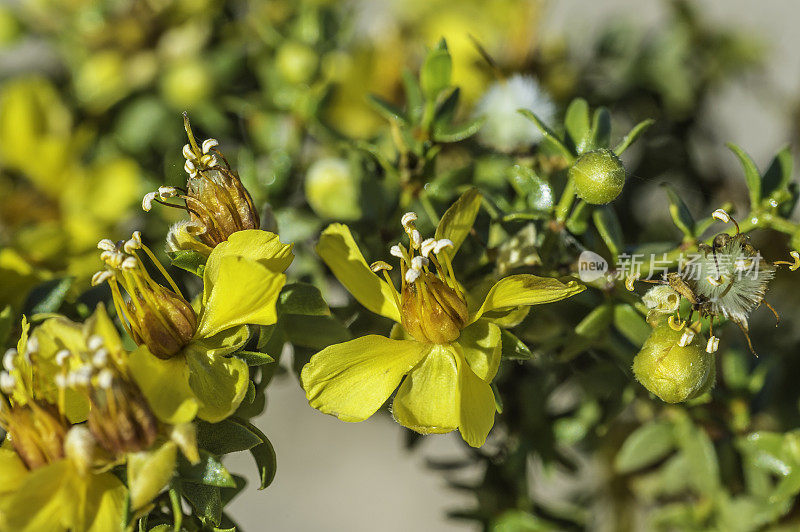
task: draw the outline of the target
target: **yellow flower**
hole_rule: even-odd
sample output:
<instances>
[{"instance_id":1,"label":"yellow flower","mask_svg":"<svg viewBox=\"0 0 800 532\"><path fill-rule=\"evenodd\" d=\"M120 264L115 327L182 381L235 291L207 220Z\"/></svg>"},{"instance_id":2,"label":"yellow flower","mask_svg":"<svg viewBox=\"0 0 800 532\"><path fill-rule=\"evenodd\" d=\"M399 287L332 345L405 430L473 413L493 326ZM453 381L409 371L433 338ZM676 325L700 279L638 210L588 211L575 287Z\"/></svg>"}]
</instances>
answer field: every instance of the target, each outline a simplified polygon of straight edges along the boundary
<instances>
[{"instance_id":1,"label":"yellow flower","mask_svg":"<svg viewBox=\"0 0 800 532\"><path fill-rule=\"evenodd\" d=\"M247 325L268 325L277 321L275 302L285 282L284 271L293 260L292 245L282 244L276 234L259 230L236 231L212 250L203 272L203 294L194 307L182 297L177 286L136 233L130 240L116 243L106 239L99 244L108 268L95 274L94 283L109 282L117 312L130 335L141 346L131 354L128 363L131 374L158 418L166 423L178 424L190 421L196 416L210 422L218 422L232 414L244 398L249 376L247 364L230 354L243 346L249 336ZM141 264L139 250L147 254L169 283L170 289L156 283Z\"/></svg>"},{"instance_id":2,"label":"yellow flower","mask_svg":"<svg viewBox=\"0 0 800 532\"><path fill-rule=\"evenodd\" d=\"M395 421L422 434L451 432L458 429L466 442L475 447L482 446L494 422L495 402L490 384L498 370L501 354L501 319L510 309L557 301L581 292L585 288L574 282L564 284L557 280L529 275L515 275L504 278L489 289L481 303L474 304L454 277L451 259L469 232L480 207L481 197L475 190L466 193L445 213L433 239L422 240L414 222L416 214L407 212L402 222L410 241L409 249L400 244L393 246L391 254L401 259L401 291L396 290L388 274L391 266L381 260L368 267L347 226L332 224L322 234L316 250L338 279L363 306L396 322L390 338L371 335L331 346L314 355L302 371L301 380L311 407L349 422L362 421L373 415L397 388L392 410ZM382 271L383 279L375 274Z\"/></svg>"},{"instance_id":3,"label":"yellow flower","mask_svg":"<svg viewBox=\"0 0 800 532\"><path fill-rule=\"evenodd\" d=\"M104 469L96 470L86 461L91 459L92 447L91 436L82 424L70 429L64 442L65 452L64 456L34 469L29 469L7 442L0 447L0 477L3 481L0 485L0 529L18 532L60 531L91 532L122 531L124 508L127 490L118 478Z\"/></svg>"}]
</instances>

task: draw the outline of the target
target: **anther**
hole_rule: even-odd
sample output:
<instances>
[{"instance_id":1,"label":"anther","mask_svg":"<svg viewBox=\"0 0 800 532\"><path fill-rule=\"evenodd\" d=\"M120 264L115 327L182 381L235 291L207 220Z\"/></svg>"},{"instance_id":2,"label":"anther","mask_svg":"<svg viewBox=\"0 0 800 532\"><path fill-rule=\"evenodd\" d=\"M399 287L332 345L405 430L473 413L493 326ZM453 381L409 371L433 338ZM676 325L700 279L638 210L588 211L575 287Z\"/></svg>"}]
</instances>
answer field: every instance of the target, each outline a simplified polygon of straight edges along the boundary
<instances>
[{"instance_id":1,"label":"anther","mask_svg":"<svg viewBox=\"0 0 800 532\"><path fill-rule=\"evenodd\" d=\"M683 333L678 343L679 347L685 347L691 343L695 337L695 333L690 328L686 328Z\"/></svg>"},{"instance_id":2,"label":"anther","mask_svg":"<svg viewBox=\"0 0 800 532\"><path fill-rule=\"evenodd\" d=\"M66 363L71 354L69 350L63 349L58 351L55 355L55 361L58 366L61 367L65 366Z\"/></svg>"},{"instance_id":3,"label":"anther","mask_svg":"<svg viewBox=\"0 0 800 532\"><path fill-rule=\"evenodd\" d=\"M370 269L374 272L377 273L381 271L390 271L394 268L384 261L376 261L370 265Z\"/></svg>"},{"instance_id":4,"label":"anther","mask_svg":"<svg viewBox=\"0 0 800 532\"><path fill-rule=\"evenodd\" d=\"M406 212L401 218L401 223L403 227L408 229L410 225L418 219L416 212Z\"/></svg>"},{"instance_id":5,"label":"anther","mask_svg":"<svg viewBox=\"0 0 800 532\"><path fill-rule=\"evenodd\" d=\"M443 249L448 248L454 248L454 244L451 240L447 239L439 239L436 243L436 245L434 249L434 253L438 255Z\"/></svg>"},{"instance_id":6,"label":"anther","mask_svg":"<svg viewBox=\"0 0 800 532\"><path fill-rule=\"evenodd\" d=\"M790 271L795 271L799 269L800 267L800 253L797 251L791 251L790 254L794 261L794 264L789 267Z\"/></svg>"},{"instance_id":7,"label":"anther","mask_svg":"<svg viewBox=\"0 0 800 532\"><path fill-rule=\"evenodd\" d=\"M195 177L197 173L196 167L195 166L193 162L189 160L187 160L184 165L184 169L190 176L191 177Z\"/></svg>"},{"instance_id":8,"label":"anther","mask_svg":"<svg viewBox=\"0 0 800 532\"><path fill-rule=\"evenodd\" d=\"M56 387L61 388L67 388L68 386L68 380L67 375L58 373L60 374L55 374L54 381Z\"/></svg>"},{"instance_id":9,"label":"anther","mask_svg":"<svg viewBox=\"0 0 800 532\"><path fill-rule=\"evenodd\" d=\"M421 236L418 230L414 229L410 232L409 237L410 241L414 249L419 249L421 244Z\"/></svg>"},{"instance_id":10,"label":"anther","mask_svg":"<svg viewBox=\"0 0 800 532\"><path fill-rule=\"evenodd\" d=\"M2 361L3 368L7 371L11 372L16 368L15 359L18 354L16 349L10 347L4 354Z\"/></svg>"},{"instance_id":11,"label":"anther","mask_svg":"<svg viewBox=\"0 0 800 532\"><path fill-rule=\"evenodd\" d=\"M124 259L120 265L120 268L126 270L132 270L136 268L138 264L138 260L133 256L129 256Z\"/></svg>"},{"instance_id":12,"label":"anther","mask_svg":"<svg viewBox=\"0 0 800 532\"><path fill-rule=\"evenodd\" d=\"M182 153L185 159L189 160L195 158L195 155L189 144L185 144L182 149Z\"/></svg>"},{"instance_id":13,"label":"anther","mask_svg":"<svg viewBox=\"0 0 800 532\"><path fill-rule=\"evenodd\" d=\"M132 235L131 239L128 240L124 243L123 248L126 253L133 254L135 250L142 249L141 233L139 231L135 231Z\"/></svg>"},{"instance_id":14,"label":"anther","mask_svg":"<svg viewBox=\"0 0 800 532\"><path fill-rule=\"evenodd\" d=\"M201 147L203 154L208 154L211 149L211 148L215 147L219 144L217 140L212 138L211 138L204 140Z\"/></svg>"},{"instance_id":15,"label":"anther","mask_svg":"<svg viewBox=\"0 0 800 532\"><path fill-rule=\"evenodd\" d=\"M175 197L178 193L176 188L171 186L160 186L158 189L158 194L159 198L163 200L168 198Z\"/></svg>"},{"instance_id":16,"label":"anther","mask_svg":"<svg viewBox=\"0 0 800 532\"><path fill-rule=\"evenodd\" d=\"M115 243L111 240L106 238L101 240L100 240L97 245L98 250L109 251L114 251L115 249Z\"/></svg>"},{"instance_id":17,"label":"anther","mask_svg":"<svg viewBox=\"0 0 800 532\"><path fill-rule=\"evenodd\" d=\"M104 368L107 364L109 354L106 348L101 348L96 351L92 357L92 364L97 368Z\"/></svg>"},{"instance_id":18,"label":"anther","mask_svg":"<svg viewBox=\"0 0 800 532\"><path fill-rule=\"evenodd\" d=\"M685 321L676 320L674 315L670 315L667 320L668 324L673 330L678 331L682 330L684 327L686 323Z\"/></svg>"},{"instance_id":19,"label":"anther","mask_svg":"<svg viewBox=\"0 0 800 532\"><path fill-rule=\"evenodd\" d=\"M405 275L405 279L407 283L412 283L416 281L419 277L421 273L421 270L411 268L407 270Z\"/></svg>"},{"instance_id":20,"label":"anther","mask_svg":"<svg viewBox=\"0 0 800 532\"><path fill-rule=\"evenodd\" d=\"M103 270L95 273L92 277L91 282L92 286L97 286L101 284L110 278L113 277L113 273L107 270Z\"/></svg>"},{"instance_id":21,"label":"anther","mask_svg":"<svg viewBox=\"0 0 800 532\"><path fill-rule=\"evenodd\" d=\"M428 257L431 251L435 249L437 243L435 239L431 238L428 238L421 243L420 250L423 257Z\"/></svg>"},{"instance_id":22,"label":"anther","mask_svg":"<svg viewBox=\"0 0 800 532\"><path fill-rule=\"evenodd\" d=\"M107 369L102 369L99 373L97 377L97 382L99 387L103 389L110 389L113 383L114 376L111 370Z\"/></svg>"},{"instance_id":23,"label":"anther","mask_svg":"<svg viewBox=\"0 0 800 532\"><path fill-rule=\"evenodd\" d=\"M712 218L721 221L725 223L730 223L731 219L730 215L723 209L716 209L712 214Z\"/></svg>"},{"instance_id":24,"label":"anther","mask_svg":"<svg viewBox=\"0 0 800 532\"><path fill-rule=\"evenodd\" d=\"M416 270L422 270L423 267L428 266L430 260L425 257L421 256L414 256L411 262L411 267Z\"/></svg>"},{"instance_id":25,"label":"anther","mask_svg":"<svg viewBox=\"0 0 800 532\"><path fill-rule=\"evenodd\" d=\"M87 342L87 346L90 351L96 351L104 346L104 341L102 337L98 335L93 335L88 338Z\"/></svg>"},{"instance_id":26,"label":"anther","mask_svg":"<svg viewBox=\"0 0 800 532\"><path fill-rule=\"evenodd\" d=\"M12 394L16 386L16 378L9 373L4 371L5 372L0 372L0 391L8 395Z\"/></svg>"},{"instance_id":27,"label":"anther","mask_svg":"<svg viewBox=\"0 0 800 532\"><path fill-rule=\"evenodd\" d=\"M145 194L142 201L142 208L145 212L149 212L152 208L152 204L156 197L156 192L150 192Z\"/></svg>"},{"instance_id":28,"label":"anther","mask_svg":"<svg viewBox=\"0 0 800 532\"><path fill-rule=\"evenodd\" d=\"M393 245L390 249L390 254L398 258L403 259L404 255L399 245Z\"/></svg>"},{"instance_id":29,"label":"anther","mask_svg":"<svg viewBox=\"0 0 800 532\"><path fill-rule=\"evenodd\" d=\"M38 337L34 336L27 339L26 349L26 353L34 353L38 352L39 348L39 342Z\"/></svg>"},{"instance_id":30,"label":"anther","mask_svg":"<svg viewBox=\"0 0 800 532\"><path fill-rule=\"evenodd\" d=\"M706 349L706 352L710 354L714 353L718 350L719 342L719 338L714 336L711 336L708 341Z\"/></svg>"},{"instance_id":31,"label":"anther","mask_svg":"<svg viewBox=\"0 0 800 532\"><path fill-rule=\"evenodd\" d=\"M639 271L634 274L628 275L626 278L625 282L625 286L628 291L633 291L634 289L634 282L639 279L640 275Z\"/></svg>"}]
</instances>

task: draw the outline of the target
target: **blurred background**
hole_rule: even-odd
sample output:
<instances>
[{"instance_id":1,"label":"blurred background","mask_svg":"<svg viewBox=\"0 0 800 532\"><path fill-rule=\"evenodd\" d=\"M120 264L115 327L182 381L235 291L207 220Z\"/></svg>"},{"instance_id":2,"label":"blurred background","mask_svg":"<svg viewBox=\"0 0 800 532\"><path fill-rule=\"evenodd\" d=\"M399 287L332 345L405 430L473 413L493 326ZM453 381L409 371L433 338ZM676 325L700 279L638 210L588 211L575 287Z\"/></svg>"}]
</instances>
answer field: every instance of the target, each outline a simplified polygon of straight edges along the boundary
<instances>
[{"instance_id":1,"label":"blurred background","mask_svg":"<svg viewBox=\"0 0 800 532\"><path fill-rule=\"evenodd\" d=\"M141 229L154 242L183 214L162 209L145 217L139 207L142 195L160 185L183 182L181 111L187 111L201 137L215 137L284 240L297 242L298 257L290 274L319 281L324 274L310 252L314 236L330 220L368 223L382 213L372 212L361 180L369 168L354 143L386 135L383 120L366 102L369 92L401 104L403 70L417 71L426 49L445 37L454 62L454 84L461 87L465 116L472 114L489 86L500 76L522 73L534 77L561 110L572 97L583 96L593 105L604 104L630 124L649 116L659 120L648 142L626 158L632 181L621 217L641 224L643 237L663 236L655 215L668 216L657 183L669 178L693 210L722 199L741 205L747 199L737 160L723 145L728 140L744 146L762 169L784 143L797 141L800 65L797 2L786 0L712 0L677 2L661 0L454 1L440 0L266 1L156 0L4 0L0 7L0 304L23 311L29 291L42 282L70 276L73 296L82 294L98 264L95 242ZM270 385L266 412L255 422L270 436L278 456L278 475L267 491L245 490L229 509L245 530L341 531L480 530L474 522L447 518L474 504L476 493L451 486L478 480L485 464L476 463L443 476L437 463L466 456L457 435L424 438L411 453L404 432L386 415L353 426L310 410L291 370L289 350L282 371ZM248 455L229 461L229 469L251 475ZM334 306L344 295L333 288L326 294ZM788 309L792 298L779 296L772 304ZM784 340L784 346L797 347L797 333ZM481 43L493 66L478 51L474 41Z\"/></svg>"}]
</instances>

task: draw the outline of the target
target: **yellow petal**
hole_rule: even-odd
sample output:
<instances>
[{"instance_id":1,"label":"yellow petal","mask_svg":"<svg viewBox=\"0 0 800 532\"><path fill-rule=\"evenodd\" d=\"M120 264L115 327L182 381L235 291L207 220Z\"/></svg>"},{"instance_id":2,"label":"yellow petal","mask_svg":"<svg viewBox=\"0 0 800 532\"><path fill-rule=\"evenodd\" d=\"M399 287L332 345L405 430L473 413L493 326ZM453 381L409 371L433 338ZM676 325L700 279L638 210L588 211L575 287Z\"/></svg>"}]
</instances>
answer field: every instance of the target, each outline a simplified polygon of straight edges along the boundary
<instances>
[{"instance_id":1,"label":"yellow petal","mask_svg":"<svg viewBox=\"0 0 800 532\"><path fill-rule=\"evenodd\" d=\"M375 335L370 335L329 347L314 355L301 371L301 380L310 405L324 413L336 416L343 421L352 422L363 421L375 413L397 387L404 375L419 362L426 352L425 344L409 340L395 340Z\"/></svg>"},{"instance_id":2,"label":"yellow petal","mask_svg":"<svg viewBox=\"0 0 800 532\"><path fill-rule=\"evenodd\" d=\"M235 256L224 256L211 264L210 258L204 274L204 302L195 338L207 338L227 329L247 324L262 325L269 325L275 322L277 318L275 304L286 279L284 274L276 272L253 260Z\"/></svg>"},{"instance_id":3,"label":"yellow petal","mask_svg":"<svg viewBox=\"0 0 800 532\"><path fill-rule=\"evenodd\" d=\"M500 280L490 289L482 305L472 316L470 321L473 322L479 318L485 313L496 310L507 309L513 307L533 305L553 302L561 300L581 292L586 288L573 280L565 284L553 278L547 278L526 274L508 276Z\"/></svg>"},{"instance_id":4,"label":"yellow petal","mask_svg":"<svg viewBox=\"0 0 800 532\"><path fill-rule=\"evenodd\" d=\"M228 329L207 338L195 338L190 343L188 349L193 350L201 350L213 355L222 356L232 353L243 347L250 337L249 328L245 325L240 326Z\"/></svg>"},{"instance_id":5,"label":"yellow petal","mask_svg":"<svg viewBox=\"0 0 800 532\"><path fill-rule=\"evenodd\" d=\"M13 492L18 489L28 474L28 470L11 446L7 447L3 446L0 450L0 478L2 478L2 482L0 482L0 495Z\"/></svg>"},{"instance_id":6,"label":"yellow petal","mask_svg":"<svg viewBox=\"0 0 800 532\"><path fill-rule=\"evenodd\" d=\"M371 271L354 240L348 227L342 224L332 224L324 230L316 247L316 251L338 279L360 304L372 312L389 318L399 323L402 320L393 296L394 288L390 286L381 278Z\"/></svg>"},{"instance_id":7,"label":"yellow petal","mask_svg":"<svg viewBox=\"0 0 800 532\"><path fill-rule=\"evenodd\" d=\"M66 496L71 493L69 486L73 469L68 460L60 460L30 472L18 490L4 499L0 505L0 530L20 532L60 531L69 528L71 519L69 501Z\"/></svg>"},{"instance_id":8,"label":"yellow petal","mask_svg":"<svg viewBox=\"0 0 800 532\"><path fill-rule=\"evenodd\" d=\"M406 427L422 434L449 432L458 429L460 422L459 405L460 401L458 367L455 354L447 346L433 345L430 351L403 381L393 402L392 413L396 421Z\"/></svg>"},{"instance_id":9,"label":"yellow petal","mask_svg":"<svg viewBox=\"0 0 800 532\"><path fill-rule=\"evenodd\" d=\"M119 352L123 350L123 345L122 340L116 327L110 318L103 303L99 303L96 308L94 313L87 320L84 325L84 334L87 339L94 335L100 336L104 342L104 346L111 352Z\"/></svg>"},{"instance_id":10,"label":"yellow petal","mask_svg":"<svg viewBox=\"0 0 800 532\"><path fill-rule=\"evenodd\" d=\"M127 478L130 491L130 500L132 509L137 510L148 504L167 486L173 475L177 456L177 445L171 441L167 441L155 449L148 451L142 451L129 454L127 466Z\"/></svg>"},{"instance_id":11,"label":"yellow petal","mask_svg":"<svg viewBox=\"0 0 800 532\"><path fill-rule=\"evenodd\" d=\"M495 412L495 404L494 395L488 382L482 379L471 370L469 365L462 362L459 366L460 409L459 413L460 417L459 430L463 439L472 447L479 447L484 444L487 436L493 425Z\"/></svg>"},{"instance_id":12,"label":"yellow petal","mask_svg":"<svg viewBox=\"0 0 800 532\"><path fill-rule=\"evenodd\" d=\"M219 356L208 353L201 350L195 350L186 354L186 359L189 369L189 386L200 404L197 416L206 421L213 423L219 422L231 415L238 407L245 395L248 387L249 372L247 364L238 358Z\"/></svg>"},{"instance_id":13,"label":"yellow petal","mask_svg":"<svg viewBox=\"0 0 800 532\"><path fill-rule=\"evenodd\" d=\"M472 370L478 377L487 382L491 382L496 374L500 364L501 354L501 332L499 327L488 320L483 319L475 322L464 329L455 344L461 349L461 353L464 357Z\"/></svg>"},{"instance_id":14,"label":"yellow petal","mask_svg":"<svg viewBox=\"0 0 800 532\"><path fill-rule=\"evenodd\" d=\"M206 264L205 272L218 267L218 261L225 257L239 257L255 261L270 270L276 273L284 272L291 263L294 257L292 252L293 244L281 244L278 235L267 231L259 230L242 230L234 233L229 236L228 240L217 245L211 253ZM209 276L204 273L204 280Z\"/></svg>"},{"instance_id":15,"label":"yellow petal","mask_svg":"<svg viewBox=\"0 0 800 532\"><path fill-rule=\"evenodd\" d=\"M454 204L450 206L443 216L436 230L435 235L435 239L449 239L454 243L454 248L446 248L441 252L447 254L452 258L456 253L462 243L470 231L481 206L482 196L476 188L471 188L462 194Z\"/></svg>"},{"instance_id":16,"label":"yellow petal","mask_svg":"<svg viewBox=\"0 0 800 532\"><path fill-rule=\"evenodd\" d=\"M109 472L108 473L87 475L88 483L85 509L88 527L88 532L122 532L124 507L127 494L127 489L116 476Z\"/></svg>"},{"instance_id":17,"label":"yellow petal","mask_svg":"<svg viewBox=\"0 0 800 532\"><path fill-rule=\"evenodd\" d=\"M193 420L198 410L198 403L189 385L189 370L186 360L182 355L166 360L162 360L150 353L146 347L141 346L130 355L128 363L131 375L141 390L154 413L163 423L176 424L187 422Z\"/></svg>"}]
</instances>

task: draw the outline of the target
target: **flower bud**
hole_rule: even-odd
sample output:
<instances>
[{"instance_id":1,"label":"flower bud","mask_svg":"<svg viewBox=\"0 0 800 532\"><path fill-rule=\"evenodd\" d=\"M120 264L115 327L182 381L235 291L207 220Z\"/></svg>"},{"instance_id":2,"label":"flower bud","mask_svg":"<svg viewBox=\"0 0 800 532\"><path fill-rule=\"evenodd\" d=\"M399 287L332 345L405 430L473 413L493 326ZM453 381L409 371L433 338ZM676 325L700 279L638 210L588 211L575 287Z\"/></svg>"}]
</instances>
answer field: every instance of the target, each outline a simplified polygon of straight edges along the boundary
<instances>
[{"instance_id":1,"label":"flower bud","mask_svg":"<svg viewBox=\"0 0 800 532\"><path fill-rule=\"evenodd\" d=\"M573 181L578 197L590 204L607 204L616 198L621 192L625 184L626 172L624 167L619 159L611 150L605 149L595 150L581 155L569 170L569 178Z\"/></svg>"},{"instance_id":2,"label":"flower bud","mask_svg":"<svg viewBox=\"0 0 800 532\"><path fill-rule=\"evenodd\" d=\"M716 374L713 354L707 353L704 339L698 334L687 334L687 329L676 331L663 321L654 329L633 361L633 371L638 381L649 391L668 403L676 403L699 397L713 386Z\"/></svg>"},{"instance_id":3,"label":"flower bud","mask_svg":"<svg viewBox=\"0 0 800 532\"><path fill-rule=\"evenodd\" d=\"M468 320L468 312L466 303L456 291L431 273L423 272L420 277L413 282L406 283L402 293L402 303L401 307L402 325L409 334L419 341L440 344L451 342L457 339Z\"/></svg>"},{"instance_id":4,"label":"flower bud","mask_svg":"<svg viewBox=\"0 0 800 532\"><path fill-rule=\"evenodd\" d=\"M155 440L158 428L156 419L138 388L133 384L117 375L109 383L98 383L90 393L91 407L88 419L88 427L100 446L116 456L149 448Z\"/></svg>"}]
</instances>

